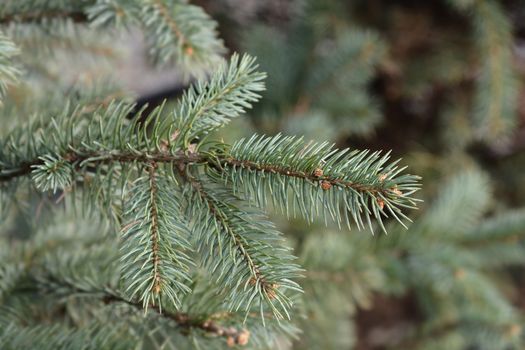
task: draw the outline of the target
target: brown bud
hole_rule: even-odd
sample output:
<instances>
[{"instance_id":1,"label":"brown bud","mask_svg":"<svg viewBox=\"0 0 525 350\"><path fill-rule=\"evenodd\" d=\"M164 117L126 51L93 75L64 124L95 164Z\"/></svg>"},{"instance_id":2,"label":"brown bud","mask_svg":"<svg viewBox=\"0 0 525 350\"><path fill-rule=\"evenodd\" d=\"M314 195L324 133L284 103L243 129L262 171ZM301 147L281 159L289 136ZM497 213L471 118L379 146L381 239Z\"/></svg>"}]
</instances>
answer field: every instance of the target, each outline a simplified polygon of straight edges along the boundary
<instances>
[{"instance_id":1,"label":"brown bud","mask_svg":"<svg viewBox=\"0 0 525 350\"><path fill-rule=\"evenodd\" d=\"M74 154L72 153L68 153L63 157L66 161L70 162L75 161L75 159L78 157Z\"/></svg>"},{"instance_id":2,"label":"brown bud","mask_svg":"<svg viewBox=\"0 0 525 350\"><path fill-rule=\"evenodd\" d=\"M154 292L157 294L159 294L161 290L160 283L156 283L154 287Z\"/></svg>"},{"instance_id":3,"label":"brown bud","mask_svg":"<svg viewBox=\"0 0 525 350\"><path fill-rule=\"evenodd\" d=\"M189 153L195 153L196 151L197 145L192 143L192 144L189 145L188 148Z\"/></svg>"},{"instance_id":4,"label":"brown bud","mask_svg":"<svg viewBox=\"0 0 525 350\"><path fill-rule=\"evenodd\" d=\"M387 178L387 174L380 174L379 173L378 178L380 182L385 182L383 181Z\"/></svg>"},{"instance_id":5,"label":"brown bud","mask_svg":"<svg viewBox=\"0 0 525 350\"><path fill-rule=\"evenodd\" d=\"M319 177L323 176L323 170L320 168L316 168L313 173L313 174L315 177Z\"/></svg>"},{"instance_id":6,"label":"brown bud","mask_svg":"<svg viewBox=\"0 0 525 350\"><path fill-rule=\"evenodd\" d=\"M458 268L454 273L454 277L459 280L463 279L465 276L465 270L461 268Z\"/></svg>"},{"instance_id":7,"label":"brown bud","mask_svg":"<svg viewBox=\"0 0 525 350\"><path fill-rule=\"evenodd\" d=\"M222 335L223 331L218 325L211 321L207 321L209 322L207 327L207 331L212 332L210 333L215 333L219 335Z\"/></svg>"},{"instance_id":8,"label":"brown bud","mask_svg":"<svg viewBox=\"0 0 525 350\"><path fill-rule=\"evenodd\" d=\"M168 150L169 142L166 140L161 140L160 145L160 150L164 152L167 152Z\"/></svg>"},{"instance_id":9,"label":"brown bud","mask_svg":"<svg viewBox=\"0 0 525 350\"><path fill-rule=\"evenodd\" d=\"M278 284L274 283L273 283L266 286L265 285L265 290L269 298L270 299L274 299L276 296L276 289L278 288Z\"/></svg>"},{"instance_id":10,"label":"brown bud","mask_svg":"<svg viewBox=\"0 0 525 350\"><path fill-rule=\"evenodd\" d=\"M179 135L180 133L180 131L179 130L175 130L170 136L170 140L173 141L175 141Z\"/></svg>"},{"instance_id":11,"label":"brown bud","mask_svg":"<svg viewBox=\"0 0 525 350\"><path fill-rule=\"evenodd\" d=\"M188 315L183 313L178 313L174 315L177 322L178 323L184 323L188 322Z\"/></svg>"},{"instance_id":12,"label":"brown bud","mask_svg":"<svg viewBox=\"0 0 525 350\"><path fill-rule=\"evenodd\" d=\"M235 346L236 343L234 338L230 336L228 336L226 340L227 345L228 347L232 347Z\"/></svg>"},{"instance_id":13,"label":"brown bud","mask_svg":"<svg viewBox=\"0 0 525 350\"><path fill-rule=\"evenodd\" d=\"M391 188L391 191L395 194L399 196L401 196L404 194L396 187L398 186L395 186Z\"/></svg>"},{"instance_id":14,"label":"brown bud","mask_svg":"<svg viewBox=\"0 0 525 350\"><path fill-rule=\"evenodd\" d=\"M511 243L516 243L520 240L518 236L509 236L505 238L504 241Z\"/></svg>"},{"instance_id":15,"label":"brown bud","mask_svg":"<svg viewBox=\"0 0 525 350\"><path fill-rule=\"evenodd\" d=\"M519 335L521 332L521 326L517 324L513 324L509 327L508 332L509 336L513 337Z\"/></svg>"},{"instance_id":16,"label":"brown bud","mask_svg":"<svg viewBox=\"0 0 525 350\"><path fill-rule=\"evenodd\" d=\"M329 190L332 186L332 184L328 181L323 181L325 180L321 181L321 188L324 190Z\"/></svg>"},{"instance_id":17,"label":"brown bud","mask_svg":"<svg viewBox=\"0 0 525 350\"><path fill-rule=\"evenodd\" d=\"M384 199L378 198L376 200L381 210L383 210L385 204L383 200Z\"/></svg>"},{"instance_id":18,"label":"brown bud","mask_svg":"<svg viewBox=\"0 0 525 350\"><path fill-rule=\"evenodd\" d=\"M248 330L244 329L239 333L239 334L236 339L236 343L239 345L243 346L248 344L250 333Z\"/></svg>"},{"instance_id":19,"label":"brown bud","mask_svg":"<svg viewBox=\"0 0 525 350\"><path fill-rule=\"evenodd\" d=\"M189 46L188 45L185 49L185 53L189 56L192 56L194 52L194 51L193 47Z\"/></svg>"}]
</instances>

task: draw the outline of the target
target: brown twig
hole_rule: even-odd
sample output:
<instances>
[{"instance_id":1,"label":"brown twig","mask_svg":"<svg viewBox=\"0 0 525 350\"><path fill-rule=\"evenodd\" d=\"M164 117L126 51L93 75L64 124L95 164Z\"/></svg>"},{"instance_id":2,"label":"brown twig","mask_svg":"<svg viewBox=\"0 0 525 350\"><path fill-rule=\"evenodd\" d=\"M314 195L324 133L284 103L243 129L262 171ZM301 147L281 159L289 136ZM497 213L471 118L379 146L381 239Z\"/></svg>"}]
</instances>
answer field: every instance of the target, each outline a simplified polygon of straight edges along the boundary
<instances>
[{"instance_id":1,"label":"brown twig","mask_svg":"<svg viewBox=\"0 0 525 350\"><path fill-rule=\"evenodd\" d=\"M167 319L176 323L179 328L188 329L199 329L210 335L227 338L226 339L228 346L239 345L245 345L248 343L250 332L245 329L238 329L234 327L226 327L216 322L216 319L221 319L230 316L230 313L221 313L220 317L216 315L212 315L206 319L196 318L192 318L189 314L181 312L172 313L172 312L161 311L159 307L155 305L150 305L147 310L152 310L160 317ZM131 301L117 295L111 294L107 294L103 296L102 300L105 304L116 303L123 303L138 310L143 310L142 304Z\"/></svg>"},{"instance_id":2,"label":"brown twig","mask_svg":"<svg viewBox=\"0 0 525 350\"><path fill-rule=\"evenodd\" d=\"M229 157L223 160L223 163L232 166L240 167L253 170L279 174L290 177L294 177L304 179L315 183L326 184L326 188L328 184L337 186L341 186L353 189L360 192L368 192L374 194L379 193L386 194L387 190L372 186L364 185L331 177L326 175L318 176L314 173L308 174L301 171L297 171L283 167L266 164L258 164L254 162L246 161L242 161Z\"/></svg>"},{"instance_id":3,"label":"brown twig","mask_svg":"<svg viewBox=\"0 0 525 350\"><path fill-rule=\"evenodd\" d=\"M158 152L149 154L123 153L92 152L84 153L70 152L63 155L63 159L72 165L79 165L84 162L89 161L93 163L101 164L113 162L118 162L125 163L134 162L149 163L153 162L160 163L197 163L207 160L198 154L186 154L182 152L175 154L164 152ZM0 182L7 182L23 176L29 175L35 166L43 164L43 160L38 158L33 160L20 163L11 169L0 168Z\"/></svg>"}]
</instances>

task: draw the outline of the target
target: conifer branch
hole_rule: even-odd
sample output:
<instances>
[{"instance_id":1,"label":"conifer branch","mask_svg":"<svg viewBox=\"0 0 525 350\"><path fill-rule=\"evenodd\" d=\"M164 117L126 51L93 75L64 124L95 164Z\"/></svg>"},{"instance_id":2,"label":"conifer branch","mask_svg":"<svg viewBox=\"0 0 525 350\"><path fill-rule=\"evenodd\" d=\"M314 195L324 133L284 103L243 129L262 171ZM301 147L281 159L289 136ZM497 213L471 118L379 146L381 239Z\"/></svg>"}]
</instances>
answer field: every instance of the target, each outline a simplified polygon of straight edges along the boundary
<instances>
[{"instance_id":1,"label":"conifer branch","mask_svg":"<svg viewBox=\"0 0 525 350\"><path fill-rule=\"evenodd\" d=\"M517 110L516 105L518 98L517 80L513 62L512 42L513 38L511 21L507 18L503 6L497 1L492 0L476 1L467 1L451 0L452 5L471 16L474 28L474 35L480 59L480 67L477 76L477 86L474 101L474 123L478 136L494 144L507 144L517 123Z\"/></svg>"},{"instance_id":2,"label":"conifer branch","mask_svg":"<svg viewBox=\"0 0 525 350\"><path fill-rule=\"evenodd\" d=\"M178 312L162 309L159 304L148 304L146 310L151 311L150 315L175 323L177 328L180 328L183 332L192 329L197 329L204 332L209 336L223 337L229 341L230 338L234 340L234 344L245 345L248 341L250 332L243 328L222 325L220 321L224 321L234 316L232 313L223 311L219 312L215 312L209 315L191 314L187 312ZM52 274L47 274L40 282L40 288L43 288L45 293L55 293L60 290L59 296L66 291L70 294L79 297L94 299L99 300L106 305L115 304L124 304L140 312L144 311L144 306L142 302L127 298L117 291L109 287L101 288L97 286L87 286L77 283L73 280L60 278ZM36 293L39 290L31 290Z\"/></svg>"},{"instance_id":3,"label":"conifer branch","mask_svg":"<svg viewBox=\"0 0 525 350\"><path fill-rule=\"evenodd\" d=\"M418 176L398 175L405 169L396 167L397 161L387 165L389 154L380 157L380 152L370 153L336 149L328 143L305 143L302 138L281 136L268 137L255 135L249 139L242 140L234 144L229 151L222 153L224 161L221 166L221 171L213 171L211 175L232 185L236 192L253 200L260 206L267 206L270 201L289 215L297 209L310 222L322 209L325 219L329 216L338 223L345 222L350 228L350 219L354 221L358 228L363 228L363 219L371 226L371 215L375 218L383 230L382 218L389 214L402 223L401 219L409 220L401 211L401 207L414 208L417 201L410 196L419 189Z\"/></svg>"},{"instance_id":4,"label":"conifer branch","mask_svg":"<svg viewBox=\"0 0 525 350\"><path fill-rule=\"evenodd\" d=\"M4 231L0 235L0 349L123 349L143 348L212 349L247 345L251 349L298 348L350 348L354 345L392 347L400 347L519 349L524 341L519 308L500 285L508 268L525 265L525 213L492 200L490 182L498 180L471 170L433 187L435 198L405 235L391 217L405 225L409 208L416 208L420 177L410 175L387 153L338 149L333 144L309 141L310 137L337 140L346 135L369 134L384 116L369 87L387 97L386 114L400 110L407 115L387 125L388 129L411 116L442 113L442 103L451 104L446 117L460 137L446 139L457 152L478 136L498 144L515 130L517 83L513 58L512 20L504 11L520 6L493 0L447 0L469 16L452 16L437 26L422 5L415 9L386 4L388 24L362 6L346 6L343 1L331 1L329 5L314 1L286 12L291 25L256 29L244 40L271 76L270 89L251 117L262 118L254 125L308 136L255 136L229 144L213 133L250 109L263 95L265 75L252 57L233 54L227 63L216 22L190 0L0 0L0 73L0 98L9 98L0 109L0 154L0 209ZM105 70L112 71L120 52L114 40L121 30L141 30L151 62L200 80L179 99L151 109L140 102L134 105L105 77L102 88L90 81ZM275 209L310 222L320 217L341 225L393 232L393 237L346 234L313 225L307 233L301 220L292 222L287 242L265 213ZM397 318L410 327L393 327L397 339L376 339L368 322L360 323L356 341L355 324L385 315L382 305L401 310ZM461 151L452 159L426 158L421 170L431 174L456 172L465 161ZM409 35L412 28L403 22L416 18L421 32L439 30L429 42L426 35ZM373 25L370 32L345 21L349 14ZM395 141L398 137L385 129L376 141ZM424 139L424 145L436 150L443 140ZM472 106L476 131L464 119ZM511 158L498 165L502 172L515 164ZM303 330L301 340L286 346L298 333L297 322ZM458 29L472 30L472 36L457 36ZM520 193L511 193L509 205L520 199ZM78 87L71 87L71 75L78 76ZM505 176L512 187L518 180Z\"/></svg>"},{"instance_id":5,"label":"conifer branch","mask_svg":"<svg viewBox=\"0 0 525 350\"><path fill-rule=\"evenodd\" d=\"M151 239L152 243L151 248L151 258L153 265L153 283L152 290L159 295L161 288L161 284L165 282L159 274L159 263L160 259L159 254L159 234L158 221L157 198L157 187L155 171L157 166L153 161L149 167L148 172L150 187L150 207L151 229Z\"/></svg>"},{"instance_id":6,"label":"conifer branch","mask_svg":"<svg viewBox=\"0 0 525 350\"><path fill-rule=\"evenodd\" d=\"M193 50L192 46L186 46L186 42L187 40L185 36L181 31L177 23L173 18L168 12L169 11L165 4L160 0L150 0L149 2L155 10L159 12L161 17L167 24L176 37L179 42L181 46L185 47L186 50Z\"/></svg>"},{"instance_id":7,"label":"conifer branch","mask_svg":"<svg viewBox=\"0 0 525 350\"><path fill-rule=\"evenodd\" d=\"M282 175L281 176L301 179L313 183L317 183L324 188L329 189L333 186L339 186L352 189L361 192L369 192L375 194L380 193L387 196L389 190L379 186L368 185L350 181L345 181L332 176L322 175L315 175L315 171L310 174L300 171L294 170L288 167L270 164L261 164L254 162L229 157L220 162L224 166L238 167L260 172L265 173L264 172Z\"/></svg>"},{"instance_id":8,"label":"conifer branch","mask_svg":"<svg viewBox=\"0 0 525 350\"><path fill-rule=\"evenodd\" d=\"M20 69L14 64L14 59L20 52L17 46L0 30L0 108L1 106L1 100L5 94L9 84L13 84L17 82L19 77L21 73Z\"/></svg>"},{"instance_id":9,"label":"conifer branch","mask_svg":"<svg viewBox=\"0 0 525 350\"><path fill-rule=\"evenodd\" d=\"M26 0L8 2L4 8L0 8L0 25L7 25L13 23L31 26L37 25L44 27L51 23L69 21L75 24L82 24L87 23L97 27L105 27L109 26L118 27L137 25L143 29L148 46L148 52L153 62L158 65L165 65L169 63L175 63L182 68L181 73L187 77L194 76L202 76L220 63L222 54L226 51L222 42L218 37L216 29L217 23L210 18L201 8L183 1L149 0L133 0L77 1L52 3L44 2L36 6L25 3Z\"/></svg>"},{"instance_id":10,"label":"conifer branch","mask_svg":"<svg viewBox=\"0 0 525 350\"><path fill-rule=\"evenodd\" d=\"M133 23L140 26L144 30L145 38L149 47L149 53L153 62L158 65L165 65L169 63L175 63L182 68L180 72L186 76L201 76L211 68L215 68L222 60L221 56L226 51L222 42L218 37L216 29L217 24L199 7L180 1L152 0L139 1L109 0L103 2L99 2L88 8L89 17L92 23L97 26L117 25Z\"/></svg>"},{"instance_id":11,"label":"conifer branch","mask_svg":"<svg viewBox=\"0 0 525 350\"><path fill-rule=\"evenodd\" d=\"M206 204L212 216L222 228L222 230L229 235L237 251L247 265L251 274L250 283L253 284L261 284L266 293L273 293L273 286L267 282L261 274L259 267L255 263L249 253L246 245L241 236L238 235L230 225L228 221L228 216L221 210L220 203L218 203L205 191L201 182L200 182L194 177L185 172L182 172L192 187Z\"/></svg>"},{"instance_id":12,"label":"conifer branch","mask_svg":"<svg viewBox=\"0 0 525 350\"><path fill-rule=\"evenodd\" d=\"M193 153L187 153L180 151L175 154L164 152L141 153L121 152L106 152L108 151L86 153L82 152L71 151L61 156L62 161L78 168L81 164L88 163L93 165L119 163L138 163L147 164L151 162L160 163L182 164L206 162L207 158L199 154ZM0 167L0 182L7 182L30 174L37 167L44 165L45 161L40 157L35 159L17 164L12 164L8 166Z\"/></svg>"},{"instance_id":13,"label":"conifer branch","mask_svg":"<svg viewBox=\"0 0 525 350\"><path fill-rule=\"evenodd\" d=\"M477 89L475 122L480 135L492 142L500 142L510 136L517 122L516 104L517 100L517 87L512 57L512 34L511 25L499 3L492 0L474 2L473 9L474 21L479 49L483 56L483 60Z\"/></svg>"},{"instance_id":14,"label":"conifer branch","mask_svg":"<svg viewBox=\"0 0 525 350\"><path fill-rule=\"evenodd\" d=\"M228 219L224 212L222 212L218 203L205 191L201 182L200 182L194 177L185 172L181 172L194 189L199 195L209 209L212 216L222 228L230 237L239 254L246 263L252 275L253 282L265 281L261 277L259 269L255 264L253 260L247 251L247 249L242 241L241 237L229 226Z\"/></svg>"},{"instance_id":15,"label":"conifer branch","mask_svg":"<svg viewBox=\"0 0 525 350\"><path fill-rule=\"evenodd\" d=\"M260 308L264 323L264 305L268 306L277 319L290 318L291 299L284 293L288 290L301 291L300 286L292 280L300 276L300 268L291 262L295 258L288 253L288 249L279 245L280 235L272 226L264 222L264 218L237 207L234 196L225 189L211 187L190 174L184 174L193 191L188 191L189 201L195 208L190 211L194 221L193 230L198 239L199 252L203 255L204 263L215 274L219 284L229 286L231 290L230 301L232 310L245 310L247 314L253 305Z\"/></svg>"},{"instance_id":16,"label":"conifer branch","mask_svg":"<svg viewBox=\"0 0 525 350\"><path fill-rule=\"evenodd\" d=\"M244 54L241 58L235 53L231 59L229 65L223 64L208 82L199 82L188 90L183 96L178 110L175 116L178 127L183 133L181 137L187 147L194 138L201 138L212 131L227 124L230 120L239 116L255 102L260 98L259 92L264 90L263 80L266 74L256 72L257 66L254 58Z\"/></svg>"},{"instance_id":17,"label":"conifer branch","mask_svg":"<svg viewBox=\"0 0 525 350\"><path fill-rule=\"evenodd\" d=\"M192 329L198 329L204 332L208 335L235 339L236 343L244 342L243 339L249 336L249 332L243 329L238 329L234 327L229 327L223 326L217 322L225 318L227 319L231 314L227 312L222 312L217 314L213 314L208 317L203 318L202 316L193 316L185 312L172 312L161 310L159 306L151 304L148 309L154 311L157 317L160 317L176 323L177 327L187 330ZM100 295L100 299L106 304L119 303L125 304L140 311L143 311L143 305L129 300L117 294L112 294L107 293Z\"/></svg>"},{"instance_id":18,"label":"conifer branch","mask_svg":"<svg viewBox=\"0 0 525 350\"><path fill-rule=\"evenodd\" d=\"M264 75L256 72L257 67L251 57L233 55L229 66L225 65L207 83L201 82L185 94L173 115L165 116L162 105L146 115L127 102L110 102L94 110L86 104L70 109L68 105L55 118L38 120L15 130L0 142L0 183L6 183L30 175L36 189L44 192L66 190L81 193L84 205L95 202L122 224L120 244L120 279L123 298L159 312L183 311L193 286L191 266L199 261L223 294L220 307L254 324L253 313L259 315L263 325L269 325L271 320L291 319L295 299L302 290L297 281L303 274L280 233L264 214L243 199L252 199L263 208L272 202L287 212L298 210L310 221L321 213L349 226L351 217L360 229L366 220L371 227L373 216L384 229L381 219L389 213L398 220L406 218L401 209L415 207L416 200L411 195L419 189L418 177L403 174L396 162L388 163L389 157L375 153L339 150L326 143L304 143L301 138L277 136L273 137L257 136L234 143L231 147L221 142L204 142L208 134L238 116L258 100ZM243 335L222 330L230 343ZM206 331L216 328L209 324L196 327ZM194 323L181 314L179 322ZM197 254L189 256L194 247Z\"/></svg>"},{"instance_id":19,"label":"conifer branch","mask_svg":"<svg viewBox=\"0 0 525 350\"><path fill-rule=\"evenodd\" d=\"M176 196L170 185L164 178L157 178L157 166L156 162L151 162L147 169L147 176L137 179L133 196L129 202L129 207L124 215L129 221L123 226L122 258L123 272L122 279L126 285L126 292L130 292L130 299L137 297L143 302L143 307L147 309L149 305L158 305L161 311L163 299L169 300L170 304L179 309L181 295L191 291L187 284L191 281L188 271L192 262L185 252L192 249L187 241L188 236L184 223L180 222L180 211Z\"/></svg>"},{"instance_id":20,"label":"conifer branch","mask_svg":"<svg viewBox=\"0 0 525 350\"><path fill-rule=\"evenodd\" d=\"M173 152L161 151L123 152L107 151L88 153L71 151L61 157L76 169L85 169L85 164L137 163L147 164L151 162L172 164L177 167L183 167L188 164L198 164L209 167L213 176L230 182L237 192L246 194L251 193L255 201L261 206L268 206L267 189L272 194L272 202L290 215L288 190L292 191L292 212L298 208L300 213L311 222L319 213L322 205L325 217L330 215L337 223L345 222L350 228L350 216L360 229L364 226L363 218L371 225L370 216L374 216L382 227L382 217L388 213L401 222L402 218L409 220L401 211L401 207L414 208L417 201L410 196L418 190L417 177L406 175L397 176L403 170L396 167L396 162L386 165L389 155L380 157L378 153L338 151L328 144L305 143L299 138L278 136L273 138L253 137L249 140L243 140L233 146L231 150L224 149L222 145L210 152L191 152L179 151ZM21 176L27 175L36 167L42 166L43 160L39 158L0 170L0 182L6 182ZM258 176L259 181L249 180L254 176ZM278 158L283 154L287 154L287 158ZM339 204L344 206L345 210L340 209ZM334 193L327 197L324 193ZM290 179L283 183L284 178Z\"/></svg>"}]
</instances>

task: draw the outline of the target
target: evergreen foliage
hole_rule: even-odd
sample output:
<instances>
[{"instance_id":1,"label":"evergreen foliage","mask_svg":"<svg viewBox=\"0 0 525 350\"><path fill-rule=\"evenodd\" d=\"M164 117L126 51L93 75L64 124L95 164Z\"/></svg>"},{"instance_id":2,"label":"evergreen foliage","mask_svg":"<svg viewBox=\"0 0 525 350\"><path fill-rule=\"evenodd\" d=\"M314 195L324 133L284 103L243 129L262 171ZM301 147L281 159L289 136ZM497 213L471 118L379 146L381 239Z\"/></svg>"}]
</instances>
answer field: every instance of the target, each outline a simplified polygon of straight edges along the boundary
<instances>
[{"instance_id":1,"label":"evergreen foliage","mask_svg":"<svg viewBox=\"0 0 525 350\"><path fill-rule=\"evenodd\" d=\"M524 265L525 259L523 241L525 218L523 210L510 211L481 219L490 205L489 185L485 174L471 170L456 175L441 185L444 190L433 202L427 212L404 233L393 227L389 236L380 236L375 242L359 235L341 235L336 232L317 233L308 236L300 251L301 261L306 269L305 292L305 303L311 316L301 325L305 332L300 344L310 347L349 348L356 342L357 332L350 316L355 317L358 308L371 308L375 296L379 293L393 298L402 296L409 292L415 293L414 301L422 311L421 319L404 321L409 329L393 348L398 349L520 349L524 344L519 332L521 321L519 313L499 284L511 277L508 272L503 272L502 267ZM391 340L376 340L378 345L388 345Z\"/></svg>"},{"instance_id":2,"label":"evergreen foliage","mask_svg":"<svg viewBox=\"0 0 525 350\"><path fill-rule=\"evenodd\" d=\"M480 135L492 142L500 142L509 138L509 134L513 131L516 125L515 108L517 97L517 87L514 69L512 63L512 33L511 26L500 5L495 1L483 1L466 4L460 1L452 1L453 5L458 6L460 10L469 12L473 18L474 28L476 33L477 45L482 59L474 105L474 121Z\"/></svg>"},{"instance_id":3,"label":"evergreen foliage","mask_svg":"<svg viewBox=\"0 0 525 350\"><path fill-rule=\"evenodd\" d=\"M13 61L15 56L19 54L19 50L12 41L1 32L0 33L0 98L3 97L9 84L15 83L20 72L15 66Z\"/></svg>"},{"instance_id":4,"label":"evergreen foliage","mask_svg":"<svg viewBox=\"0 0 525 350\"><path fill-rule=\"evenodd\" d=\"M525 229L522 126L523 109L519 102L525 73L521 44L525 8L516 1L475 0L389 1L297 0L293 1L219 0L162 0L5 0L0 3L0 349L246 349L473 350L517 350L525 347L523 285ZM180 97L146 106L116 78L130 36L142 36L149 65L155 68L175 69L186 87ZM411 170L426 179L421 191L419 176L409 175L396 158L401 154ZM249 53L224 57L226 50L216 28L230 47Z\"/></svg>"},{"instance_id":5,"label":"evergreen foliage","mask_svg":"<svg viewBox=\"0 0 525 350\"><path fill-rule=\"evenodd\" d=\"M183 0L168 1L162 0L141 1L127 0L85 0L65 1L58 0L48 1L28 1L6 0L0 9L0 23L16 23L23 28L44 31L47 27L66 22L75 22L75 26L82 28L86 25L97 28L101 33L115 28L139 26L143 31L149 46L149 52L152 62L158 65L166 65L170 63L175 63L181 67L183 72L190 75L201 75L218 64L225 50L221 40L217 37L216 24L202 9ZM68 30L66 37L74 38L78 36L75 30Z\"/></svg>"},{"instance_id":6,"label":"evergreen foliage","mask_svg":"<svg viewBox=\"0 0 525 350\"><path fill-rule=\"evenodd\" d=\"M523 227L524 180L520 169L524 167L523 146L523 109L519 99L524 79L521 41L523 37L523 5L519 2L473 1L329 1L297 1L289 6L277 6L273 18L265 5L253 5L253 12L237 24L245 26L244 46L248 52L255 53L269 75L265 97L252 113L255 131L301 130L309 136L330 138L340 145L403 148L408 164L425 178L423 211L406 233L386 225L389 235L371 239L358 235L340 235L328 220L328 228L307 226L300 220L294 220L284 230L295 239L295 248L305 272L303 305L306 318L299 326L304 332L294 348L364 349L521 349L523 345L523 306L521 299L523 284ZM377 58L369 68L351 69L364 55L341 60L347 64L336 68L335 57L345 47L337 39L346 32L367 33L369 38L376 38L381 45L371 47L369 56ZM348 76L357 81L366 73L367 77L362 84L345 85L345 97L321 108L316 97L337 91L336 85L304 89L303 80L322 67L332 68L336 78ZM344 118L333 118L332 108L345 102L347 112L360 105L352 99L362 94L382 107L379 121L367 116L372 133L355 133L356 113ZM364 110L369 113L377 109L369 101ZM241 189L251 189L249 182L242 184ZM310 94L315 97L303 99L296 97ZM352 43L356 45L361 42L354 37Z\"/></svg>"},{"instance_id":7,"label":"evergreen foliage","mask_svg":"<svg viewBox=\"0 0 525 350\"><path fill-rule=\"evenodd\" d=\"M213 69L209 78L197 81L174 106L164 104L151 110L136 107L117 87L80 83L77 88L66 88L64 79L52 79L51 68L30 58L21 61L27 67L25 79L37 81L42 86L54 86L56 94L40 98L37 91L23 84L12 92L27 92L28 103L6 102L5 112L17 114L35 113L4 132L0 142L0 194L4 216L29 221L34 203L38 223L44 214L47 219L37 226L30 224L23 237L4 235L1 258L1 315L0 345L4 348L176 348L218 348L234 345L266 348L284 344L297 336L298 307L303 290L298 281L304 274L285 239L264 213L274 201L286 212L299 213L311 221L317 211L349 226L352 219L359 229L374 219L383 227L384 218L408 219L403 209L415 207L414 193L419 189L418 176L406 175L387 155L336 149L328 143L304 143L301 138L256 136L230 145L213 139L212 133L250 109L264 89L264 76L251 56L233 54L228 63L218 58L223 46L215 35L215 25L201 9L182 1L118 1L36 2L9 2L1 10L0 17L15 40L51 36L50 40L29 40L21 48L57 59L54 41L65 54L89 42L89 30L99 31L123 25L143 27L153 61L163 65L175 61L185 73L196 74L196 69ZM15 82L12 42L2 36L6 59L0 62L7 82ZM78 34L87 41L66 40L66 36ZM57 205L64 208L64 215L56 215Z\"/></svg>"},{"instance_id":8,"label":"evergreen foliage","mask_svg":"<svg viewBox=\"0 0 525 350\"><path fill-rule=\"evenodd\" d=\"M327 11L317 11L315 4L310 4L292 24L287 32L282 33L269 26L259 25L248 31L243 38L246 50L258 57L262 67L269 75L268 84L271 88L266 91L262 103L256 107L255 116L263 126L263 130L274 131L277 124L282 129L305 134L309 137L317 137L318 133L310 125L318 125L320 121L328 120L334 125L338 125L338 129L332 129L327 125L321 135L331 140L340 134L368 135L381 120L378 102L366 92L376 67L385 56L384 43L375 32L351 27L336 28L330 21ZM283 114L292 116L288 119L278 120Z\"/></svg>"},{"instance_id":9,"label":"evergreen foliage","mask_svg":"<svg viewBox=\"0 0 525 350\"><path fill-rule=\"evenodd\" d=\"M374 217L384 230L382 216L391 215L401 222L402 217L408 219L401 211L402 207L415 208L415 200L410 196L418 190L417 177L406 175L397 176L405 169L396 167L396 162L386 165L390 155L380 156L380 152L338 150L328 143L305 142L299 137L277 135L273 137L253 136L247 140L242 140L234 144L228 154L232 156L225 164L224 177L237 191L253 197L258 206L266 206L270 200L284 212L295 217L297 211L310 222L322 211L324 218L330 217L339 224L344 223L350 228L352 220L359 229L364 227L364 221L372 227L370 217ZM271 199L267 197L268 192L272 194ZM290 192L294 193L290 200Z\"/></svg>"}]
</instances>

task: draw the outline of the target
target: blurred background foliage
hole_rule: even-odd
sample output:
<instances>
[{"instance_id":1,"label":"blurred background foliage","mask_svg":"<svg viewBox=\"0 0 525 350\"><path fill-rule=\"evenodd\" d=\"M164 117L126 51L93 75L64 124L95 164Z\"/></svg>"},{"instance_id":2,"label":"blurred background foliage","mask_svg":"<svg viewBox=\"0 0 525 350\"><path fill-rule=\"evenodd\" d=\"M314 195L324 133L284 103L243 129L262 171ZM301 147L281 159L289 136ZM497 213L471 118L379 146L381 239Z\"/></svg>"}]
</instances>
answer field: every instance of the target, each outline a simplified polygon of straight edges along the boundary
<instances>
[{"instance_id":1,"label":"blurred background foliage","mask_svg":"<svg viewBox=\"0 0 525 350\"><path fill-rule=\"evenodd\" d=\"M218 29L228 51L245 51L257 57L261 70L268 73L266 93L247 118L237 119L217 136L229 141L255 132L305 134L307 139L330 140L340 147L377 150L391 149L395 158L402 157L412 173L423 176L420 211L411 213L414 222L406 229L391 224L388 235L342 230L320 222L312 225L274 215L281 229L285 232L305 268L303 311L298 325L302 332L290 347L298 349L521 349L525 347L525 89L525 4L519 0L367 0L201 0L193 1L219 22ZM148 64L130 43L135 36L122 37L117 32L74 32L62 23L50 23L41 38L34 28L7 28L6 33L33 55L23 55L30 80L9 90L4 108L0 109L2 132L8 129L12 109L38 110L39 103L46 104L46 112L67 93L78 104L85 100L103 102L110 96L128 96L131 89L141 104L155 105L165 98L177 98L185 84L181 77L162 82L160 74L147 70L135 77L135 71ZM4 222L10 235L30 235L34 217L45 218L45 209L37 199ZM155 88L143 89L139 82L151 75L157 77ZM132 61L115 68L115 59L132 55ZM41 54L53 54L56 60L39 61Z\"/></svg>"}]
</instances>

